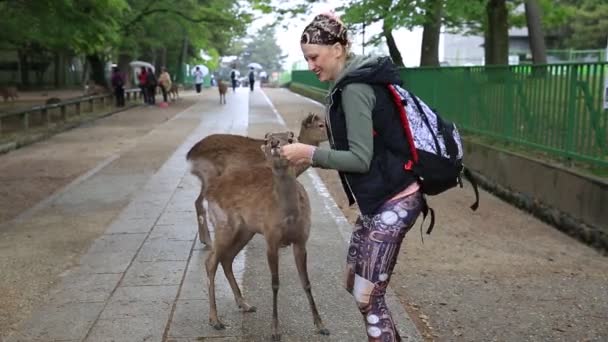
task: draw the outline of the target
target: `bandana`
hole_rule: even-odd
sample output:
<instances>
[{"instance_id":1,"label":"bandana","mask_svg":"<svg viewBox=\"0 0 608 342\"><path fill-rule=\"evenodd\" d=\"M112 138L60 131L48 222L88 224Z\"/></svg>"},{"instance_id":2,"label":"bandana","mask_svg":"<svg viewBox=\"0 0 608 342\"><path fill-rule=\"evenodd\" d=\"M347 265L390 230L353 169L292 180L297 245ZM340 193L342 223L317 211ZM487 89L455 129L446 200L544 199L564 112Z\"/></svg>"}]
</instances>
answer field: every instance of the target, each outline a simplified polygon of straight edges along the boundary
<instances>
[{"instance_id":1,"label":"bandana","mask_svg":"<svg viewBox=\"0 0 608 342\"><path fill-rule=\"evenodd\" d=\"M333 45L337 42L343 45L348 45L347 33L346 29L341 22L324 14L321 14L316 16L308 26L304 30L301 37L301 44Z\"/></svg>"}]
</instances>

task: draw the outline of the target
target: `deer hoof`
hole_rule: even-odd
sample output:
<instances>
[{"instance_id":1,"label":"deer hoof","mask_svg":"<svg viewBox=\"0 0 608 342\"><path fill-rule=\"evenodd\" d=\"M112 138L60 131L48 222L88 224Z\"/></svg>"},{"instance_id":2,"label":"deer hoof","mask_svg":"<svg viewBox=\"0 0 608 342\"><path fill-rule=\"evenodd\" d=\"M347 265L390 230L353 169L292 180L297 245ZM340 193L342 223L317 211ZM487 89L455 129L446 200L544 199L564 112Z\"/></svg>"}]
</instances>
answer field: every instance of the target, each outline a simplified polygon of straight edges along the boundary
<instances>
[{"instance_id":1,"label":"deer hoof","mask_svg":"<svg viewBox=\"0 0 608 342\"><path fill-rule=\"evenodd\" d=\"M258 309L254 306L251 306L247 304L243 304L241 307L242 311L245 312L249 313L252 312L256 312L257 310Z\"/></svg>"},{"instance_id":2,"label":"deer hoof","mask_svg":"<svg viewBox=\"0 0 608 342\"><path fill-rule=\"evenodd\" d=\"M322 328L318 330L318 333L322 335L326 335L324 336L330 335L330 333L328 329L326 328Z\"/></svg>"},{"instance_id":3,"label":"deer hoof","mask_svg":"<svg viewBox=\"0 0 608 342\"><path fill-rule=\"evenodd\" d=\"M272 334L272 341L281 341L281 334L277 333L276 334Z\"/></svg>"},{"instance_id":4,"label":"deer hoof","mask_svg":"<svg viewBox=\"0 0 608 342\"><path fill-rule=\"evenodd\" d=\"M218 321L219 322L212 323L214 322L210 322L210 326L211 324L213 328L217 330L223 330L227 327L224 324Z\"/></svg>"}]
</instances>

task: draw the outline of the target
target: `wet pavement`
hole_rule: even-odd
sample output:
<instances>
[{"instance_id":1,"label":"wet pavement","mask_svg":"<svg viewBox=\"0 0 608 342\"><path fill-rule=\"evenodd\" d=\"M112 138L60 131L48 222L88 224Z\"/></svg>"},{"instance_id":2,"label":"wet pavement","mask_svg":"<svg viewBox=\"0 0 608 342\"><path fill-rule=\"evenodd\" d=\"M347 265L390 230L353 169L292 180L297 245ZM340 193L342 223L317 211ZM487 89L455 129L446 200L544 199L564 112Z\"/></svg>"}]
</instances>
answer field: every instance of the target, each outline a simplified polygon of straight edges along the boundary
<instances>
[{"instance_id":1,"label":"wet pavement","mask_svg":"<svg viewBox=\"0 0 608 342\"><path fill-rule=\"evenodd\" d=\"M147 178L143 187L129 195L128 204L108 224L104 234L96 240L78 262L78 266L64 273L59 284L52 289L47 302L36 310L6 342L27 341L270 341L272 292L263 238L256 236L235 259L234 271L245 298L259 310L253 313L243 313L238 309L227 281L219 270L216 277L218 313L228 329L217 331L207 323L209 306L204 261L208 252L198 241L196 218L193 203L198 194L199 182L190 173L185 154L194 143L208 134L223 132L261 137L268 131L285 130L284 121L260 88L252 92L243 88L227 95L227 105L210 107L197 103L160 126L146 138L151 139L165 139L171 132L171 138L184 140L157 172ZM308 304L298 278L290 248L282 249L280 255L279 319L282 341L366 341L361 317L352 298L342 287L343 271L347 242L351 228L314 170L309 170L299 178L309 194L313 213L311 237L308 243L309 272L314 296L322 318L331 335L326 337L316 334ZM124 196L125 190L134 180L143 181L138 173L111 172L112 163L108 162L88 174L77 185L68 187L58 195L42 203L36 212L20 219L23 224L36 219L53 225L52 215L57 212L84 211L92 216L114 197ZM405 341L421 341L421 336L391 291L389 295L389 304ZM192 131L192 124L199 125Z\"/></svg>"}]
</instances>

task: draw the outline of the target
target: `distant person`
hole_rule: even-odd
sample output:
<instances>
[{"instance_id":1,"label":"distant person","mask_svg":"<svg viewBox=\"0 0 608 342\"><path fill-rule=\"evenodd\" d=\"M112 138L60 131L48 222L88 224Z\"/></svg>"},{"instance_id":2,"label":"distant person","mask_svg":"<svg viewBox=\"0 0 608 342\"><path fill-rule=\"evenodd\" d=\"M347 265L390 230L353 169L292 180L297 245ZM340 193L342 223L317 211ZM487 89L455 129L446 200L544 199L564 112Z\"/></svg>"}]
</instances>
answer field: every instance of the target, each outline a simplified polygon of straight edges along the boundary
<instances>
[{"instance_id":1,"label":"distant person","mask_svg":"<svg viewBox=\"0 0 608 342\"><path fill-rule=\"evenodd\" d=\"M167 70L166 67L162 67L161 71L162 70L158 80L161 91L163 96L163 100L164 102L168 102L168 100L167 95L169 90L171 89L172 83L170 75Z\"/></svg>"},{"instance_id":2,"label":"distant person","mask_svg":"<svg viewBox=\"0 0 608 342\"><path fill-rule=\"evenodd\" d=\"M201 68L197 66L194 71L195 83L196 92L199 93L201 92L203 81L203 72L199 69Z\"/></svg>"},{"instance_id":3,"label":"distant person","mask_svg":"<svg viewBox=\"0 0 608 342\"><path fill-rule=\"evenodd\" d=\"M147 79L146 86L148 90L148 103L154 105L155 103L156 89L157 85L157 81L156 77L152 68L148 68Z\"/></svg>"},{"instance_id":4,"label":"distant person","mask_svg":"<svg viewBox=\"0 0 608 342\"><path fill-rule=\"evenodd\" d=\"M234 93L236 88L237 82L237 71L233 68L231 71L230 76L233 91Z\"/></svg>"},{"instance_id":5,"label":"distant person","mask_svg":"<svg viewBox=\"0 0 608 342\"><path fill-rule=\"evenodd\" d=\"M250 91L253 91L254 89L255 77L254 68L252 67L251 66L249 72L248 76L249 80Z\"/></svg>"},{"instance_id":6,"label":"distant person","mask_svg":"<svg viewBox=\"0 0 608 342\"><path fill-rule=\"evenodd\" d=\"M113 67L112 71L111 82L114 92L116 104L117 107L122 107L125 105L124 78L118 67Z\"/></svg>"},{"instance_id":7,"label":"distant person","mask_svg":"<svg viewBox=\"0 0 608 342\"><path fill-rule=\"evenodd\" d=\"M145 67L142 67L140 72L138 76L139 85L143 97L144 103L148 103L149 101L148 90L146 85L147 79L147 72Z\"/></svg>"}]
</instances>

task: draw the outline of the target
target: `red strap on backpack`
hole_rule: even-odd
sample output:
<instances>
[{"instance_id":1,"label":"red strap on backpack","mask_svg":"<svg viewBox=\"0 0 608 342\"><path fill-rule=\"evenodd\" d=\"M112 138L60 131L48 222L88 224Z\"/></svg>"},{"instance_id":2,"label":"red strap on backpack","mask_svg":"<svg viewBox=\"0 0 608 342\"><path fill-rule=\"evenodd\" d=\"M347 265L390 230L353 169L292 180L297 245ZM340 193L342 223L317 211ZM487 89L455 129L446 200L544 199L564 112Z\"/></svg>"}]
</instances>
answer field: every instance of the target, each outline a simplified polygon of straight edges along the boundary
<instances>
[{"instance_id":1,"label":"red strap on backpack","mask_svg":"<svg viewBox=\"0 0 608 342\"><path fill-rule=\"evenodd\" d=\"M400 95L392 84L388 84L387 86L392 96L394 102L399 112L402 125L406 135L406 137L410 146L410 150L412 155L413 164L418 163L419 158L415 147L412 133L407 119L407 115L404 104L402 102ZM407 170L411 170L412 166L410 162L403 167Z\"/></svg>"}]
</instances>

